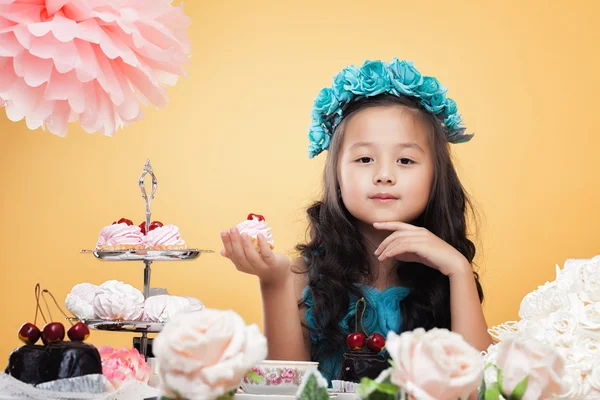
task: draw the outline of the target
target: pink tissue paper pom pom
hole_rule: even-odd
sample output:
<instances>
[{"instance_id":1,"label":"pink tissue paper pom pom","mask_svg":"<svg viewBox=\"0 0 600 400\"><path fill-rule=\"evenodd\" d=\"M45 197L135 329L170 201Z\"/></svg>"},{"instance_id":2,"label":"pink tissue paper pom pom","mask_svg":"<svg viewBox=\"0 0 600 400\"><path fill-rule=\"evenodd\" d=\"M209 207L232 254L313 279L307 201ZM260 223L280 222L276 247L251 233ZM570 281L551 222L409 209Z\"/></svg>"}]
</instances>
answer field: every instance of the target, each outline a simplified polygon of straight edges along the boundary
<instances>
[{"instance_id":1,"label":"pink tissue paper pom pom","mask_svg":"<svg viewBox=\"0 0 600 400\"><path fill-rule=\"evenodd\" d=\"M183 5L173 6L171 0L0 0L0 107L5 107L7 116L12 121L19 121L25 118L28 129L47 128L54 134L65 137L69 122L79 121L83 129L89 133L99 132L108 136L114 135L117 129L143 117L140 102L145 106L152 104L157 108L165 106L167 99L164 85L174 85L179 77L186 77L184 65L189 65L190 43L186 31L191 22L183 12Z\"/></svg>"}]
</instances>

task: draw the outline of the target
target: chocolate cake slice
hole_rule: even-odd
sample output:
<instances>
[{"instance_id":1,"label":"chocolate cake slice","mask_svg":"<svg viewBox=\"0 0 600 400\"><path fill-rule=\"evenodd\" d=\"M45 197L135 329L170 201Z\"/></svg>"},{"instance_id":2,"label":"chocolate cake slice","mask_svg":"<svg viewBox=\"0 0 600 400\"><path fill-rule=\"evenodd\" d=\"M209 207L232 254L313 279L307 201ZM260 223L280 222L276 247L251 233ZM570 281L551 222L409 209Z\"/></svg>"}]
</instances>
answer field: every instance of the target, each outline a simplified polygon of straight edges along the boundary
<instances>
[{"instance_id":1,"label":"chocolate cake slice","mask_svg":"<svg viewBox=\"0 0 600 400\"><path fill-rule=\"evenodd\" d=\"M359 383L361 378L365 377L375 379L379 376L381 372L389 368L390 366L386 358L379 354L368 352L346 352L343 355L339 379L348 382L355 382Z\"/></svg>"},{"instance_id":2,"label":"chocolate cake slice","mask_svg":"<svg viewBox=\"0 0 600 400\"><path fill-rule=\"evenodd\" d=\"M101 358L98 351L94 346L78 342L61 342L44 346L40 345L28 345L18 348L11 353L5 373L23 382L34 385L59 379L70 378L92 374L102 374Z\"/></svg>"}]
</instances>

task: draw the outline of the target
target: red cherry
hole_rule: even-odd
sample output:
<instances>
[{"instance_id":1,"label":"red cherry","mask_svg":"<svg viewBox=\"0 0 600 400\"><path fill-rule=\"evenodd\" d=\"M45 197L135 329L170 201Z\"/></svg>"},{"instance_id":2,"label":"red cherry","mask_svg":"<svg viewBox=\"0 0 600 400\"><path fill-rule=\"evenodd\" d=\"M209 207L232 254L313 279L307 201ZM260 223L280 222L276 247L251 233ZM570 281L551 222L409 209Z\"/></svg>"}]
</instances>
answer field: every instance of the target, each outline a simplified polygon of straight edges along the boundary
<instances>
[{"instance_id":1,"label":"red cherry","mask_svg":"<svg viewBox=\"0 0 600 400\"><path fill-rule=\"evenodd\" d=\"M124 218L120 218L122 219L119 219L117 223L124 223L130 226L134 225L132 221L128 219Z\"/></svg>"},{"instance_id":2,"label":"red cherry","mask_svg":"<svg viewBox=\"0 0 600 400\"><path fill-rule=\"evenodd\" d=\"M115 222L114 220L111 225L117 224L116 220Z\"/></svg>"},{"instance_id":3,"label":"red cherry","mask_svg":"<svg viewBox=\"0 0 600 400\"><path fill-rule=\"evenodd\" d=\"M40 330L34 324L30 323L24 323L21 327L18 333L19 339L26 344L32 345L36 343L40 338L41 334Z\"/></svg>"},{"instance_id":4,"label":"red cherry","mask_svg":"<svg viewBox=\"0 0 600 400\"><path fill-rule=\"evenodd\" d=\"M150 224L149 231L151 231L157 228L162 227L163 227L163 223L159 221L154 221Z\"/></svg>"},{"instance_id":5,"label":"red cherry","mask_svg":"<svg viewBox=\"0 0 600 400\"><path fill-rule=\"evenodd\" d=\"M265 221L265 220L264 216L258 214L254 214L252 213L248 215L247 220L252 220L254 216L255 217L258 218L259 221Z\"/></svg>"},{"instance_id":6,"label":"red cherry","mask_svg":"<svg viewBox=\"0 0 600 400\"><path fill-rule=\"evenodd\" d=\"M139 227L141 230L142 234L146 235L147 234L146 227L146 223L145 221L143 222L139 225Z\"/></svg>"},{"instance_id":7,"label":"red cherry","mask_svg":"<svg viewBox=\"0 0 600 400\"><path fill-rule=\"evenodd\" d=\"M363 349L365 345L366 337L364 333L359 333L355 332L348 335L346 341L347 345L350 350L361 350Z\"/></svg>"},{"instance_id":8,"label":"red cherry","mask_svg":"<svg viewBox=\"0 0 600 400\"><path fill-rule=\"evenodd\" d=\"M87 326L81 322L78 322L70 328L67 333L68 336L71 341L78 341L82 342L86 340L89 336L90 332Z\"/></svg>"},{"instance_id":9,"label":"red cherry","mask_svg":"<svg viewBox=\"0 0 600 400\"><path fill-rule=\"evenodd\" d=\"M386 342L385 338L381 335L377 333L371 334L367 341L367 348L371 351L375 353L378 353L382 351L385 347Z\"/></svg>"},{"instance_id":10,"label":"red cherry","mask_svg":"<svg viewBox=\"0 0 600 400\"><path fill-rule=\"evenodd\" d=\"M63 324L58 322L50 322L43 327L42 334L42 340L46 345L51 343L55 343L63 341L65 334L65 329Z\"/></svg>"}]
</instances>

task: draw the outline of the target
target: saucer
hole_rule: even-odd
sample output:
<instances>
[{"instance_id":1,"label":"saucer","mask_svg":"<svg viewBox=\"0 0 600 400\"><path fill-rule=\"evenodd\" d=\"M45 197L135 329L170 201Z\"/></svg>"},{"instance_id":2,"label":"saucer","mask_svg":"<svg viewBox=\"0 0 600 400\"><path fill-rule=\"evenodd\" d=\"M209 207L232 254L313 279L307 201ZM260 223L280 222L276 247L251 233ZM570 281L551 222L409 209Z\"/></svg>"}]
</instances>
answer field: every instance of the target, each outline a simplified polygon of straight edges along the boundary
<instances>
[{"instance_id":1,"label":"saucer","mask_svg":"<svg viewBox=\"0 0 600 400\"><path fill-rule=\"evenodd\" d=\"M237 400L291 400L296 399L296 395L266 395L256 394L236 393L234 399ZM338 400L353 400L355 397L351 394L347 393L339 394L330 394L330 398ZM342 395L352 395L350 396L340 396Z\"/></svg>"}]
</instances>

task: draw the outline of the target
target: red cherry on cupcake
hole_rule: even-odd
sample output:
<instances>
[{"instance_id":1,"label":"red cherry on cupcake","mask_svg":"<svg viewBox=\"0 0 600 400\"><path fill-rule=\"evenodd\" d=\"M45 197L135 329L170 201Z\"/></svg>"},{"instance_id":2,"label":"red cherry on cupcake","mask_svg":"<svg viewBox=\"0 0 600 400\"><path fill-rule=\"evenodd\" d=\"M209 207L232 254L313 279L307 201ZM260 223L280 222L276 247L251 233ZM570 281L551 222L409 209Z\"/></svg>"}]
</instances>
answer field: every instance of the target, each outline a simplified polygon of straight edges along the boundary
<instances>
[{"instance_id":1,"label":"red cherry on cupcake","mask_svg":"<svg viewBox=\"0 0 600 400\"><path fill-rule=\"evenodd\" d=\"M63 324L58 322L50 322L44 326L41 337L44 344L57 343L63 341L65 334L65 329Z\"/></svg>"},{"instance_id":2,"label":"red cherry on cupcake","mask_svg":"<svg viewBox=\"0 0 600 400\"><path fill-rule=\"evenodd\" d=\"M147 232L146 227L146 223L144 220L139 226L143 234L146 235L148 232L158 228L163 226L163 223L159 221L152 221L150 224L149 229Z\"/></svg>"},{"instance_id":3,"label":"red cherry on cupcake","mask_svg":"<svg viewBox=\"0 0 600 400\"><path fill-rule=\"evenodd\" d=\"M247 220L251 220L255 217L260 221L265 221L265 220L264 216L258 214L250 213L247 218Z\"/></svg>"},{"instance_id":4,"label":"red cherry on cupcake","mask_svg":"<svg viewBox=\"0 0 600 400\"><path fill-rule=\"evenodd\" d=\"M132 221L128 219L124 218L122 218L117 221L118 224L123 223L128 224L126 225L130 226L134 225Z\"/></svg>"},{"instance_id":5,"label":"red cherry on cupcake","mask_svg":"<svg viewBox=\"0 0 600 400\"><path fill-rule=\"evenodd\" d=\"M149 231L151 231L160 227L163 227L163 223L159 221L154 221L150 223Z\"/></svg>"},{"instance_id":6,"label":"red cherry on cupcake","mask_svg":"<svg viewBox=\"0 0 600 400\"><path fill-rule=\"evenodd\" d=\"M376 333L372 333L374 334L370 335L367 341L367 348L371 351L375 353L378 353L382 351L385 347L386 341L384 337L380 334Z\"/></svg>"},{"instance_id":7,"label":"red cherry on cupcake","mask_svg":"<svg viewBox=\"0 0 600 400\"><path fill-rule=\"evenodd\" d=\"M355 332L348 335L346 339L346 343L348 348L353 351L356 350L361 350L365 347L366 337L364 333L359 332Z\"/></svg>"},{"instance_id":8,"label":"red cherry on cupcake","mask_svg":"<svg viewBox=\"0 0 600 400\"><path fill-rule=\"evenodd\" d=\"M89 337L90 333L89 329L86 325L81 322L78 322L70 328L67 333L68 336L71 341L76 341L83 342Z\"/></svg>"},{"instance_id":9,"label":"red cherry on cupcake","mask_svg":"<svg viewBox=\"0 0 600 400\"><path fill-rule=\"evenodd\" d=\"M32 345L36 343L40 338L41 334L40 330L34 324L30 323L24 323L21 327L18 333L19 339L26 344Z\"/></svg>"}]
</instances>

